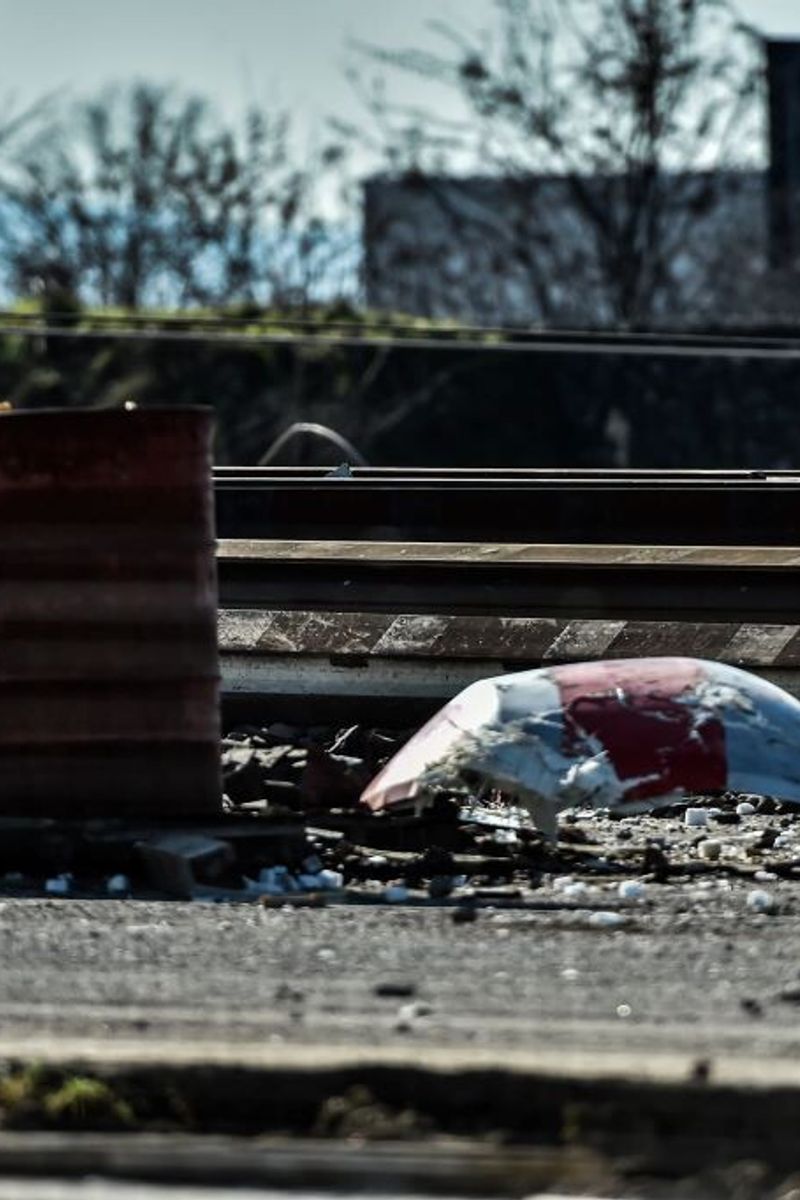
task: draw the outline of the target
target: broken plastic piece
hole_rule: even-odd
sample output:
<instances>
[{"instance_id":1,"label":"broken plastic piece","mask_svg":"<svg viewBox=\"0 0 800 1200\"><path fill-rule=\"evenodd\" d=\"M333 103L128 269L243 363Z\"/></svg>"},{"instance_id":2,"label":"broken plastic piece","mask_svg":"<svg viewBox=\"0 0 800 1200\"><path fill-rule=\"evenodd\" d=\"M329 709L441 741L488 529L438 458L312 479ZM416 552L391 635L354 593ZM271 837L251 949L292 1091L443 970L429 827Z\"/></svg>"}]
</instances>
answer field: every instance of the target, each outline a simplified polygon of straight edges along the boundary
<instances>
[{"instance_id":1,"label":"broken plastic piece","mask_svg":"<svg viewBox=\"0 0 800 1200\"><path fill-rule=\"evenodd\" d=\"M688 795L730 790L800 802L800 702L777 686L740 669L713 662L683 658L650 658L563 665L490 679L471 685L436 715L397 753L364 791L361 801L377 812L401 803L427 801L438 789L495 788L529 808L538 827L553 837L559 810L579 804L637 814Z\"/></svg>"}]
</instances>

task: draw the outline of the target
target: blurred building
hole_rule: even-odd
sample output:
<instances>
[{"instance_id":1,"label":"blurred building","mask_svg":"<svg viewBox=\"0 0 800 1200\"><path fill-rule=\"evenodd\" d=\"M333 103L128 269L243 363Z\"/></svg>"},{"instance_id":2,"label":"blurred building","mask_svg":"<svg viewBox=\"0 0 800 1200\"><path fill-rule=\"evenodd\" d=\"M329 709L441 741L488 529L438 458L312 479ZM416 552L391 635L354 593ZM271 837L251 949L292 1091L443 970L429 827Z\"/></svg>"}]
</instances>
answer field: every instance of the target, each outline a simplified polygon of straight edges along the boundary
<instances>
[{"instance_id":1,"label":"blurred building","mask_svg":"<svg viewBox=\"0 0 800 1200\"><path fill-rule=\"evenodd\" d=\"M622 312L644 322L737 324L776 320L800 305L800 41L778 41L767 43L769 94L769 164L766 170L684 173L661 178L647 219L638 211L630 177L616 176L571 179L561 176L374 176L364 184L364 282L367 305L377 309L490 324L618 325Z\"/></svg>"},{"instance_id":2,"label":"blurred building","mask_svg":"<svg viewBox=\"0 0 800 1200\"><path fill-rule=\"evenodd\" d=\"M572 182L562 177L375 177L364 184L364 279L367 305L378 309L491 324L555 323L600 325L618 322L620 288L626 285L624 202L614 203L626 184L623 178L583 179L581 202L576 201ZM758 171L671 177L663 205L657 254L639 264L652 308L646 316L668 320L691 312L720 315L744 303L743 281L762 273L766 254L765 174ZM605 218L588 218L587 207L595 207ZM620 228L605 233L603 221Z\"/></svg>"}]
</instances>

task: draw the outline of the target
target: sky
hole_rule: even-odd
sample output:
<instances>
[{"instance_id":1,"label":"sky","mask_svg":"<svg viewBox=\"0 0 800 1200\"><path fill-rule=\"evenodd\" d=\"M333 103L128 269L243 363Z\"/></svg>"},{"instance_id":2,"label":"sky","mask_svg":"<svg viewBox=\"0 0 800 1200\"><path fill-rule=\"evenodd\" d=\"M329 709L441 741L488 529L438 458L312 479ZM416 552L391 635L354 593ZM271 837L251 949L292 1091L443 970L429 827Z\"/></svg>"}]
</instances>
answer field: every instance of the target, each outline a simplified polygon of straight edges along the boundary
<instances>
[{"instance_id":1,"label":"sky","mask_svg":"<svg viewBox=\"0 0 800 1200\"><path fill-rule=\"evenodd\" d=\"M304 135L331 114L347 119L361 118L363 110L344 74L348 42L355 38L389 47L441 45L427 23L434 19L483 29L491 26L492 0L23 0L0 0L0 102L21 106L57 87L77 96L117 80L142 78L208 94L228 117L236 116L248 101L290 109ZM769 33L800 35L800 0L739 0L739 12ZM400 103L415 103L423 86L411 77L396 76L392 93ZM444 116L455 102L444 89L424 94Z\"/></svg>"}]
</instances>

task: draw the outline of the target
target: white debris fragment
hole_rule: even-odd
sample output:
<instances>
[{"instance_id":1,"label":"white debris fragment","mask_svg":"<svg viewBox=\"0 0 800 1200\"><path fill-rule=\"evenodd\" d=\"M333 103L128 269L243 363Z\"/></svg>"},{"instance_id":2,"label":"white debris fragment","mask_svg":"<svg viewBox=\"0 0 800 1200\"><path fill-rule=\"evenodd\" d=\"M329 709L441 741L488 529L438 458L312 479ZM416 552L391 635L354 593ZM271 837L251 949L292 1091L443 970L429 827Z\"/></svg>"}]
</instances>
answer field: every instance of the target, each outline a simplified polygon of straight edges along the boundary
<instances>
[{"instance_id":1,"label":"white debris fragment","mask_svg":"<svg viewBox=\"0 0 800 1200\"><path fill-rule=\"evenodd\" d=\"M566 898L575 899L584 898L591 894L592 890L587 884L582 881L571 881L560 889Z\"/></svg>"},{"instance_id":2,"label":"white debris fragment","mask_svg":"<svg viewBox=\"0 0 800 1200\"><path fill-rule=\"evenodd\" d=\"M391 884L384 889L382 894L384 900L388 903L402 903L407 901L409 897L408 888L401 884Z\"/></svg>"},{"instance_id":3,"label":"white debris fragment","mask_svg":"<svg viewBox=\"0 0 800 1200\"><path fill-rule=\"evenodd\" d=\"M605 928L609 929L621 927L625 922L625 917L621 914L617 912L604 910L591 913L588 922L590 926L598 928Z\"/></svg>"},{"instance_id":4,"label":"white debris fragment","mask_svg":"<svg viewBox=\"0 0 800 1200\"><path fill-rule=\"evenodd\" d=\"M73 876L69 873L64 873L56 877L46 880L44 887L46 893L52 895L64 895L69 894L73 881Z\"/></svg>"},{"instance_id":5,"label":"white debris fragment","mask_svg":"<svg viewBox=\"0 0 800 1200\"><path fill-rule=\"evenodd\" d=\"M553 889L556 891L564 891L575 883L574 877L569 875L557 876L553 878L552 883Z\"/></svg>"},{"instance_id":6,"label":"white debris fragment","mask_svg":"<svg viewBox=\"0 0 800 1200\"><path fill-rule=\"evenodd\" d=\"M494 840L499 844L510 845L517 844L519 840L518 836L515 830L511 829L497 829L494 834Z\"/></svg>"},{"instance_id":7,"label":"white debris fragment","mask_svg":"<svg viewBox=\"0 0 800 1200\"><path fill-rule=\"evenodd\" d=\"M622 1019L628 1019L632 1014L632 1010L631 1006L625 1003L619 1004L616 1009L616 1015Z\"/></svg>"},{"instance_id":8,"label":"white debris fragment","mask_svg":"<svg viewBox=\"0 0 800 1200\"><path fill-rule=\"evenodd\" d=\"M763 883L773 882L777 880L778 876L773 872L766 870L757 870L753 877L756 882Z\"/></svg>"},{"instance_id":9,"label":"white debris fragment","mask_svg":"<svg viewBox=\"0 0 800 1200\"><path fill-rule=\"evenodd\" d=\"M789 832L785 832L777 836L773 845L774 847L779 849L791 846L794 842L794 836Z\"/></svg>"},{"instance_id":10,"label":"white debris fragment","mask_svg":"<svg viewBox=\"0 0 800 1200\"><path fill-rule=\"evenodd\" d=\"M303 891L329 891L340 890L344 883L344 877L342 873L327 869L322 869L316 873L302 874L297 877L297 883Z\"/></svg>"},{"instance_id":11,"label":"white debris fragment","mask_svg":"<svg viewBox=\"0 0 800 1200\"><path fill-rule=\"evenodd\" d=\"M244 876L245 890L260 895L268 895L279 896L300 890L300 885L292 876L286 866L280 865L261 869L257 882Z\"/></svg>"},{"instance_id":12,"label":"white debris fragment","mask_svg":"<svg viewBox=\"0 0 800 1200\"><path fill-rule=\"evenodd\" d=\"M773 894L763 889L753 889L748 894L746 900L747 907L753 911L759 913L774 913L777 909L777 905L776 900Z\"/></svg>"},{"instance_id":13,"label":"white debris fragment","mask_svg":"<svg viewBox=\"0 0 800 1200\"><path fill-rule=\"evenodd\" d=\"M748 801L743 801L736 805L736 812L739 817L746 817L754 815L757 811L755 805L754 805Z\"/></svg>"},{"instance_id":14,"label":"white debris fragment","mask_svg":"<svg viewBox=\"0 0 800 1200\"><path fill-rule=\"evenodd\" d=\"M719 841L712 839L705 839L698 847L698 853L701 858L707 861L716 861L720 858L722 851L722 845Z\"/></svg>"},{"instance_id":15,"label":"white debris fragment","mask_svg":"<svg viewBox=\"0 0 800 1200\"><path fill-rule=\"evenodd\" d=\"M624 900L640 900L645 898L647 892L646 885L639 880L622 880L618 886L618 893L620 898Z\"/></svg>"},{"instance_id":16,"label":"white debris fragment","mask_svg":"<svg viewBox=\"0 0 800 1200\"><path fill-rule=\"evenodd\" d=\"M110 877L106 883L106 893L112 896L120 896L129 894L131 889L130 881L126 875L122 874L117 874Z\"/></svg>"},{"instance_id":17,"label":"white debris fragment","mask_svg":"<svg viewBox=\"0 0 800 1200\"><path fill-rule=\"evenodd\" d=\"M706 826L708 822L708 811L704 808L693 807L685 809L684 820L685 826L691 828L697 828Z\"/></svg>"},{"instance_id":18,"label":"white debris fragment","mask_svg":"<svg viewBox=\"0 0 800 1200\"><path fill-rule=\"evenodd\" d=\"M312 892L321 890L321 886L318 874L302 874L297 877L297 882L302 890Z\"/></svg>"},{"instance_id":19,"label":"white debris fragment","mask_svg":"<svg viewBox=\"0 0 800 1200\"><path fill-rule=\"evenodd\" d=\"M318 874L318 879L321 887L325 890L339 890L343 888L344 884L344 875L340 872L330 869L323 869Z\"/></svg>"}]
</instances>

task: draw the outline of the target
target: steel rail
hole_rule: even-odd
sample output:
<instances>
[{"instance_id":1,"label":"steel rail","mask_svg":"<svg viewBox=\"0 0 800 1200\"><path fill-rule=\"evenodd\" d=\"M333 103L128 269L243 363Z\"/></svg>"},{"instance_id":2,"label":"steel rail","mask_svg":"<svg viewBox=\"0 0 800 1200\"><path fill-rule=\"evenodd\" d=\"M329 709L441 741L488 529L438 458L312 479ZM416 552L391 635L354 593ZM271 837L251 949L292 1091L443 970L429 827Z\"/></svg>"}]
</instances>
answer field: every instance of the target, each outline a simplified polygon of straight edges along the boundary
<instances>
[{"instance_id":1,"label":"steel rail","mask_svg":"<svg viewBox=\"0 0 800 1200\"><path fill-rule=\"evenodd\" d=\"M217 557L221 594L219 629L225 701L238 709L278 702L273 710L308 718L310 712L395 712L419 717L470 682L510 670L592 658L686 655L744 666L800 695L800 611L798 581L800 546L673 546L435 543L222 540Z\"/></svg>"},{"instance_id":2,"label":"steel rail","mask_svg":"<svg viewBox=\"0 0 800 1200\"><path fill-rule=\"evenodd\" d=\"M502 473L359 469L350 477L330 477L328 473L275 468L245 473L238 467L234 473L216 472L215 489L218 534L224 538L272 538L303 540L606 543L685 545L795 545L800 532L800 473L725 472L721 473L549 472Z\"/></svg>"}]
</instances>

